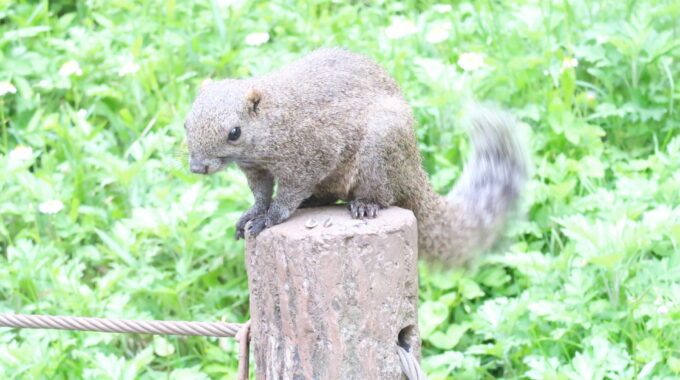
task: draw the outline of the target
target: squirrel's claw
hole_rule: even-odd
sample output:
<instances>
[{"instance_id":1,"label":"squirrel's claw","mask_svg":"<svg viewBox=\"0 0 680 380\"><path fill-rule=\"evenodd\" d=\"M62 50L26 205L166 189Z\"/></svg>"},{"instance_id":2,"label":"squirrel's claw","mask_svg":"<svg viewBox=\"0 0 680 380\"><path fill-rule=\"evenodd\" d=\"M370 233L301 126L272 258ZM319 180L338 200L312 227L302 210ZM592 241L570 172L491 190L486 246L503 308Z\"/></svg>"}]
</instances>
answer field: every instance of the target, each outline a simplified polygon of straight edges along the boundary
<instances>
[{"instance_id":1,"label":"squirrel's claw","mask_svg":"<svg viewBox=\"0 0 680 380\"><path fill-rule=\"evenodd\" d=\"M244 239L245 237L245 229L243 228L237 228L235 232L235 240Z\"/></svg>"},{"instance_id":2,"label":"squirrel's claw","mask_svg":"<svg viewBox=\"0 0 680 380\"><path fill-rule=\"evenodd\" d=\"M257 204L253 206L245 212L243 214L236 223L235 240L244 239L246 235L246 231L250 232L249 231L247 224L252 220L260 216L264 216L266 212L266 208L264 208Z\"/></svg>"},{"instance_id":3,"label":"squirrel's claw","mask_svg":"<svg viewBox=\"0 0 680 380\"><path fill-rule=\"evenodd\" d=\"M348 208L350 212L351 217L355 219L376 218L378 211L381 207L379 204L367 201L353 200L348 204Z\"/></svg>"},{"instance_id":4,"label":"squirrel's claw","mask_svg":"<svg viewBox=\"0 0 680 380\"><path fill-rule=\"evenodd\" d=\"M253 237L255 237L265 229L266 225L266 217L262 216L253 219L246 225L246 229L248 234Z\"/></svg>"}]
</instances>

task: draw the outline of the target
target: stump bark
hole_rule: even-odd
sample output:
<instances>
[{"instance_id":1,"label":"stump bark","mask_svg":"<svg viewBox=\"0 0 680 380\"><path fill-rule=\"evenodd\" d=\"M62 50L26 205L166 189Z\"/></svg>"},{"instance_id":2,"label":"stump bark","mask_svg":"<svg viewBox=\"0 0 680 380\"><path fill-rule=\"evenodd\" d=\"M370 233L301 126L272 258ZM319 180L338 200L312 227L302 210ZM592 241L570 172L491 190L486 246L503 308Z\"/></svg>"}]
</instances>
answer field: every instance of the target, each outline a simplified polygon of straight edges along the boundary
<instances>
[{"instance_id":1,"label":"stump bark","mask_svg":"<svg viewBox=\"0 0 680 380\"><path fill-rule=\"evenodd\" d=\"M250 293L251 333L257 379L403 379L396 348L397 342L408 345L417 358L420 354L420 341L417 323L418 283L416 220L411 211L393 207L381 211L376 219L353 220L344 206L298 210L293 217L284 223L265 230L255 239L249 238L247 242L247 265Z\"/></svg>"}]
</instances>

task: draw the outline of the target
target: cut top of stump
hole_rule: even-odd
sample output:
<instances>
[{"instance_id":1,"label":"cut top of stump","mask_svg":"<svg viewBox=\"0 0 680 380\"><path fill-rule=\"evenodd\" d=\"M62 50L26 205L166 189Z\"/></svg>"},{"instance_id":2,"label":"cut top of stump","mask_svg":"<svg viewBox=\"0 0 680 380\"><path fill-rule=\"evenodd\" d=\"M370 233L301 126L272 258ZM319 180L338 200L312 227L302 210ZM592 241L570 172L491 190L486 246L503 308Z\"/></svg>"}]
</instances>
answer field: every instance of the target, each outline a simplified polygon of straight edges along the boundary
<instances>
[{"instance_id":1,"label":"cut top of stump","mask_svg":"<svg viewBox=\"0 0 680 380\"><path fill-rule=\"evenodd\" d=\"M345 205L335 205L323 207L298 209L290 219L283 223L266 229L261 233L261 237L266 239L265 234L276 234L292 240L312 238L327 235L338 237L377 234L387 234L402 231L405 227L417 224L413 213L409 210L396 207L392 207L380 210L376 218L370 219L352 219Z\"/></svg>"}]
</instances>

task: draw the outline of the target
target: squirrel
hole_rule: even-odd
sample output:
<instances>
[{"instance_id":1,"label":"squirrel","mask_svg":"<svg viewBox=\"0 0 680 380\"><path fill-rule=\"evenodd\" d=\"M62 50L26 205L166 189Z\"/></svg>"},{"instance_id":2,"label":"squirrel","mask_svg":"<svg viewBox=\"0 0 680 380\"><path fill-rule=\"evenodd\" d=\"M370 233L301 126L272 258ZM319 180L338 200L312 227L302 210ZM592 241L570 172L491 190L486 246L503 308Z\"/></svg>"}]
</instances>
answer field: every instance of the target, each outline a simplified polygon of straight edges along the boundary
<instances>
[{"instance_id":1,"label":"squirrel","mask_svg":"<svg viewBox=\"0 0 680 380\"><path fill-rule=\"evenodd\" d=\"M242 170L256 201L236 223L235 239L244 238L246 233L256 237L263 229L286 221L297 208L333 204L340 200L347 202L351 218L376 218L380 209L394 205L412 210L418 222L418 250L426 257L448 265L460 264L471 258L474 253L487 249L497 240L505 221L519 198L528 176L528 165L523 144L516 132L514 119L505 111L480 105L473 106L469 119L472 150L461 176L450 193L443 197L434 191L422 166L415 133L413 114L396 81L377 63L366 56L339 48L323 48L266 75L244 79L205 80L187 115L185 123L190 171L201 174L212 174L233 162ZM273 198L275 182L278 190Z\"/></svg>"}]
</instances>

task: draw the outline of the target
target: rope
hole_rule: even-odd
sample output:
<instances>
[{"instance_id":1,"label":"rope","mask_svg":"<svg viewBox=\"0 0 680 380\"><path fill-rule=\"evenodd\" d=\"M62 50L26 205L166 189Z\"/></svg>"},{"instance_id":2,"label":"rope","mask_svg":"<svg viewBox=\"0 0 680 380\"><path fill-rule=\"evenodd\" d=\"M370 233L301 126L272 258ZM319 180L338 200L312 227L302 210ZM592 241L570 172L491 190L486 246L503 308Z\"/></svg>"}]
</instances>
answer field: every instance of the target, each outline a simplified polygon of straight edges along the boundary
<instances>
[{"instance_id":1,"label":"rope","mask_svg":"<svg viewBox=\"0 0 680 380\"><path fill-rule=\"evenodd\" d=\"M250 320L246 324L218 322L159 321L155 320L147 321L61 316L10 314L0 313L0 327L29 328L39 328L117 333L128 333L199 336L228 337L235 337L239 344L239 362L237 380L247 380L249 375L249 356ZM402 370L409 380L425 380L426 378L418 362L411 352L397 345L397 349Z\"/></svg>"},{"instance_id":2,"label":"rope","mask_svg":"<svg viewBox=\"0 0 680 380\"><path fill-rule=\"evenodd\" d=\"M403 372L409 380L426 380L426 377L417 360L412 354L411 352L398 345L397 346L397 351L400 359L401 367Z\"/></svg>"},{"instance_id":3,"label":"rope","mask_svg":"<svg viewBox=\"0 0 680 380\"><path fill-rule=\"evenodd\" d=\"M250 332L250 328L251 322L247 321L243 326L237 334L236 333L235 339L239 342L239 346L238 367L237 380L247 380L249 376L249 350Z\"/></svg>"},{"instance_id":4,"label":"rope","mask_svg":"<svg viewBox=\"0 0 680 380\"><path fill-rule=\"evenodd\" d=\"M244 325L243 324L220 322L157 321L153 320L149 321L94 318L63 316L8 314L0 314L0 326L26 328L40 328L104 332L119 333L159 334L170 335L205 336L222 337L234 337Z\"/></svg>"},{"instance_id":5,"label":"rope","mask_svg":"<svg viewBox=\"0 0 680 380\"><path fill-rule=\"evenodd\" d=\"M243 327L236 335L236 338L239 342L238 365L237 376L237 380L248 380L249 376L249 352L250 330L250 321L248 321Z\"/></svg>"},{"instance_id":6,"label":"rope","mask_svg":"<svg viewBox=\"0 0 680 380\"><path fill-rule=\"evenodd\" d=\"M196 336L235 337L239 342L239 363L237 375L237 380L247 380L249 372L249 339L250 321L244 324L219 322L158 321L156 320L146 321L60 316L9 314L0 313L0 326L20 328L39 328L117 333L129 333Z\"/></svg>"}]
</instances>

